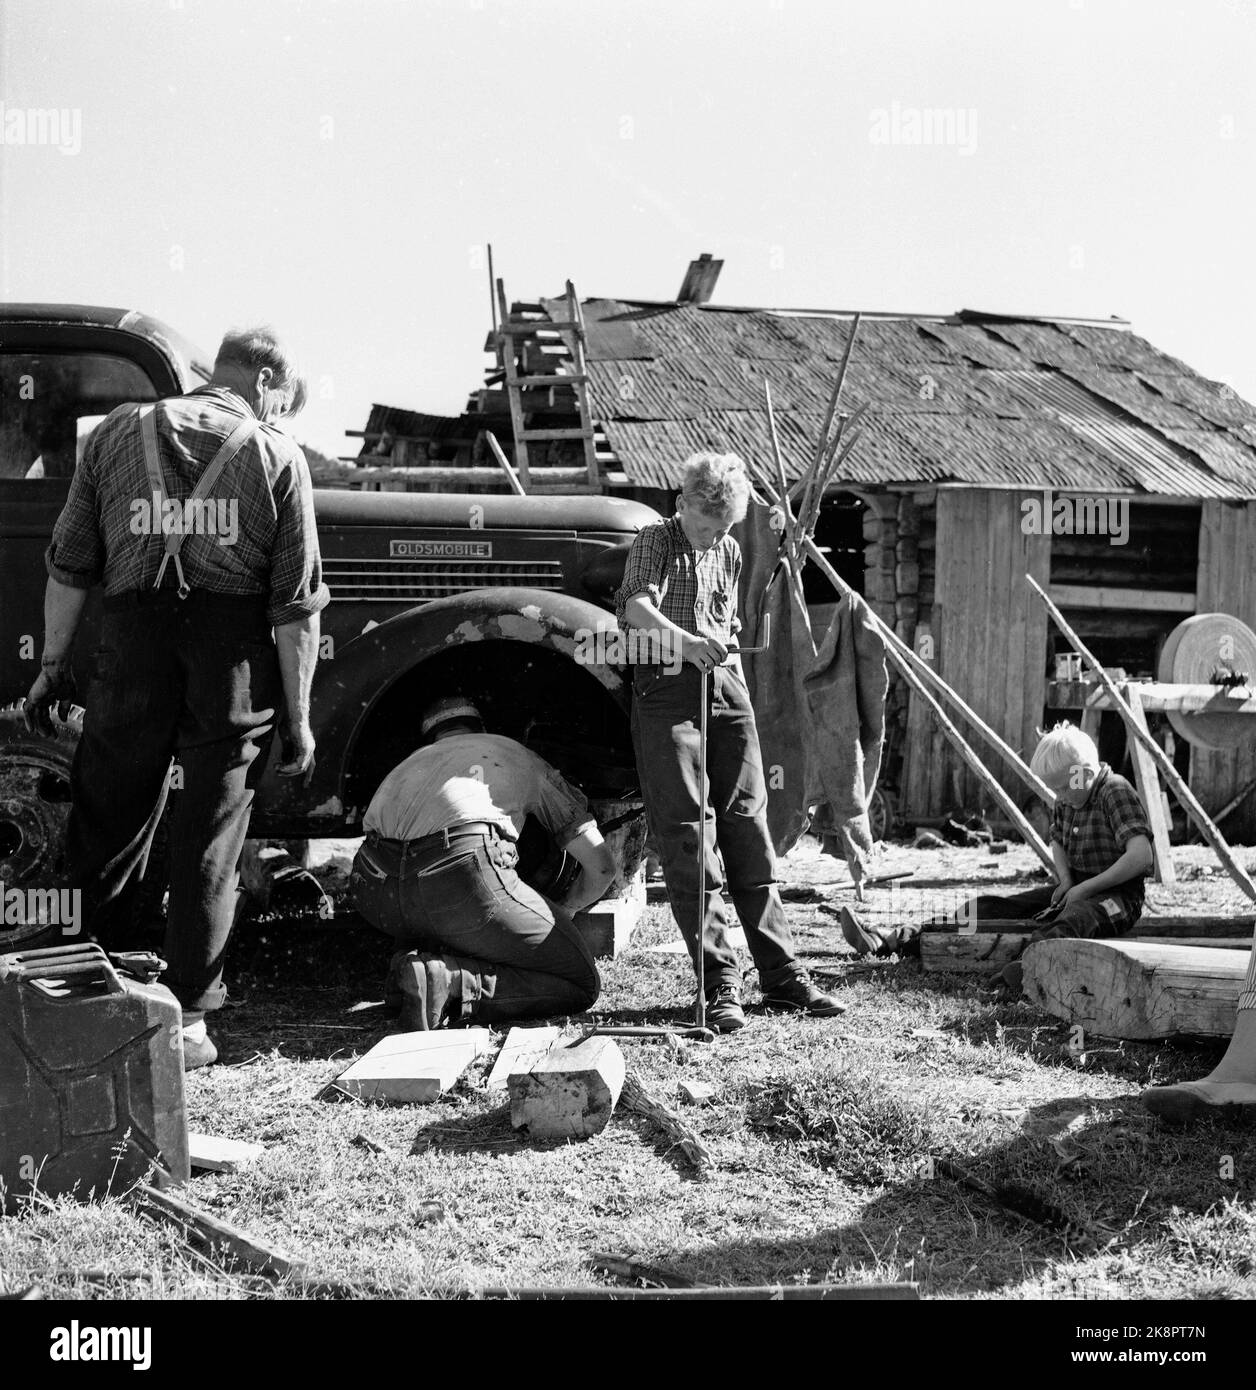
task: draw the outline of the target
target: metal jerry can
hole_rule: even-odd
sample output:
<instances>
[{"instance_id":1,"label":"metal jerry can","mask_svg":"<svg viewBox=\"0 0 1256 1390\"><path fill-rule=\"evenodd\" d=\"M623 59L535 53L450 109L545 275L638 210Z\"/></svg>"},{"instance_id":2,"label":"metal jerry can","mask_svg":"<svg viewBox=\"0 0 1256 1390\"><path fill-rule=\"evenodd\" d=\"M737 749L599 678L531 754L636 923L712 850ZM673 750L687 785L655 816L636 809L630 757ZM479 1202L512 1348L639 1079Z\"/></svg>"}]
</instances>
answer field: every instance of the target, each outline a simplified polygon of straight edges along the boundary
<instances>
[{"instance_id":1,"label":"metal jerry can","mask_svg":"<svg viewBox=\"0 0 1256 1390\"><path fill-rule=\"evenodd\" d=\"M164 986L122 978L100 946L91 943L0 954L0 1178L5 1212L16 1212L19 1198L35 1189L50 1196L71 1194L85 1201L120 1194L151 1171L158 1187L186 1181L190 1174L183 1085L181 1013L177 1000Z\"/></svg>"}]
</instances>

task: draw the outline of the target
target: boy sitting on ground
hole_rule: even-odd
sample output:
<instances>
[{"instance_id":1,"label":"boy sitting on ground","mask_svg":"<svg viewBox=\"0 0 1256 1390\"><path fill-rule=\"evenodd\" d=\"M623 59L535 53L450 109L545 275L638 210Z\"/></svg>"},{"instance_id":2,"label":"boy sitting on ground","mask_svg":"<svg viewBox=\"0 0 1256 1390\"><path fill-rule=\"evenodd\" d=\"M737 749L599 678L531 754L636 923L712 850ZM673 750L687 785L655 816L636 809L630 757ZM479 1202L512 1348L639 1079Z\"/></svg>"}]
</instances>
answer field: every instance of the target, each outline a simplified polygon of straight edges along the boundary
<instances>
[{"instance_id":1,"label":"boy sitting on ground","mask_svg":"<svg viewBox=\"0 0 1256 1390\"><path fill-rule=\"evenodd\" d=\"M980 932L982 920L1042 920L1044 924L1026 934L1022 951L1038 941L1057 938L1103 938L1126 934L1137 924L1144 902L1144 877L1152 868L1151 830L1135 787L1100 760L1094 740L1067 721L1043 735L1031 759L1031 768L1057 796L1050 827L1050 848L1058 883L1007 896L979 895L965 903L959 918ZM845 907L839 916L846 941L861 955L919 954L919 932L929 929L953 929L954 923L944 920L886 928L871 925ZM1019 992L1023 966L1015 959L995 980Z\"/></svg>"}]
</instances>

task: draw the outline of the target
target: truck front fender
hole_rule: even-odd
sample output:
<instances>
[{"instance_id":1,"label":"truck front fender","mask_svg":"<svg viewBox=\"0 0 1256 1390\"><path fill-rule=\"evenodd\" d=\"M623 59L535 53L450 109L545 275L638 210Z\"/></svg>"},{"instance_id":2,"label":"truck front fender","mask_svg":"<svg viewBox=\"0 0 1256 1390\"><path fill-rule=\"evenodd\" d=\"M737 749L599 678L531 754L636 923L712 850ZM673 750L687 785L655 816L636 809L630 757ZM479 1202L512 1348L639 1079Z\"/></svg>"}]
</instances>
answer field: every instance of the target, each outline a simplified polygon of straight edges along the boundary
<instances>
[{"instance_id":1,"label":"truck front fender","mask_svg":"<svg viewBox=\"0 0 1256 1390\"><path fill-rule=\"evenodd\" d=\"M423 663L464 643L508 642L549 649L577 665L584 679L595 679L626 714L630 694L617 668L591 658L597 650L585 641L590 634L613 627L613 619L602 607L559 593L519 587L480 590L430 602L373 625L320 662L311 696L311 724L316 740L316 762L309 781L279 777L275 770L282 757L277 741L258 793L254 820L272 834L329 835L354 830L362 808L349 805L346 791L359 738L377 705L391 689Z\"/></svg>"}]
</instances>

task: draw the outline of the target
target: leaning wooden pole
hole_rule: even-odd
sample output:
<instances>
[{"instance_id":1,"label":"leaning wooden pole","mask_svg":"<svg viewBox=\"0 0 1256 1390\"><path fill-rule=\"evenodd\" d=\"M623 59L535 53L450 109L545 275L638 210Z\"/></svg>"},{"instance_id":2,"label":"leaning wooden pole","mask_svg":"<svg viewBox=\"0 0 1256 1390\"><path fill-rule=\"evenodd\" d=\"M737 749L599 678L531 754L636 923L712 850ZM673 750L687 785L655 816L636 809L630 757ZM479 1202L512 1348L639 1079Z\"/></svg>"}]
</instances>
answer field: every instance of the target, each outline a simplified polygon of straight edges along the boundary
<instances>
[{"instance_id":1,"label":"leaning wooden pole","mask_svg":"<svg viewBox=\"0 0 1256 1390\"><path fill-rule=\"evenodd\" d=\"M902 670L907 664L920 676L926 678L991 745L1000 753L1022 781L1050 807L1055 803L1054 795L1003 738L975 713L949 684L869 607L867 615L886 643L897 669ZM808 538L804 543L805 552L835 588L844 595L853 595L857 592L842 579L823 552Z\"/></svg>"},{"instance_id":2,"label":"leaning wooden pole","mask_svg":"<svg viewBox=\"0 0 1256 1390\"><path fill-rule=\"evenodd\" d=\"M1026 580L1043 601L1056 624L1074 649L1085 660L1108 695L1130 734L1148 751L1168 785L1191 816L1233 879L1251 900L1256 901L1256 886L1236 859L1229 845L1207 814L1158 742L1141 728L1115 683L1064 618L1059 609L1039 584L1027 573Z\"/></svg>"},{"instance_id":3,"label":"leaning wooden pole","mask_svg":"<svg viewBox=\"0 0 1256 1390\"><path fill-rule=\"evenodd\" d=\"M1049 849L1010 796L985 766L938 701L909 666L899 658L896 664L904 680L928 705L955 749L1009 817L1025 841L1034 851L1046 867L1054 872L1053 860Z\"/></svg>"},{"instance_id":4,"label":"leaning wooden pole","mask_svg":"<svg viewBox=\"0 0 1256 1390\"><path fill-rule=\"evenodd\" d=\"M814 561L838 591L863 603L868 618L886 642L887 655L910 687L920 696L935 715L944 733L961 757L991 794L1044 865L1054 873L1054 866L1050 851L1021 810L990 772L936 699L917 675L901 649L911 651L853 589L839 575L810 537L804 539L804 553ZM988 731L1015 763L1017 757L992 731ZM954 701L963 704L956 692L943 683L944 688ZM941 683L941 678L930 670L931 674ZM964 705L965 712L973 713Z\"/></svg>"}]
</instances>

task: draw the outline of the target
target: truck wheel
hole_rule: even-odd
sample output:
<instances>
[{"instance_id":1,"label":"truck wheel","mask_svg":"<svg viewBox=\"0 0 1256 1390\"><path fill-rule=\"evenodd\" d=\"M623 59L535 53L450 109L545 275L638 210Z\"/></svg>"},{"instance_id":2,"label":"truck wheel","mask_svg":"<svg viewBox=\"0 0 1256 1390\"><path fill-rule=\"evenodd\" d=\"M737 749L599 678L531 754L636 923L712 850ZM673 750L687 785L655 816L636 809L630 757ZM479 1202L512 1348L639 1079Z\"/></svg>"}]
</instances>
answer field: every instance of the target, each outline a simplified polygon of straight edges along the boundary
<instances>
[{"instance_id":1,"label":"truck wheel","mask_svg":"<svg viewBox=\"0 0 1256 1390\"><path fill-rule=\"evenodd\" d=\"M0 709L0 883L5 889L59 886L62 875L68 817L71 803L70 770L82 729L83 707L73 706L64 722L51 710L55 736L50 739L27 731L21 703ZM169 874L167 816L163 815L155 832L144 879L134 888L134 921L138 934L160 929ZM61 942L59 925L7 923L0 909L0 953ZM152 946L151 938L141 944Z\"/></svg>"},{"instance_id":2,"label":"truck wheel","mask_svg":"<svg viewBox=\"0 0 1256 1390\"><path fill-rule=\"evenodd\" d=\"M64 722L52 711L54 737L48 738L27 731L21 703L0 709L0 883L6 889L55 887L61 872L70 802L70 768L81 731L83 710L75 705ZM7 913L0 913L0 952L23 949L60 940L58 924L7 922Z\"/></svg>"}]
</instances>

